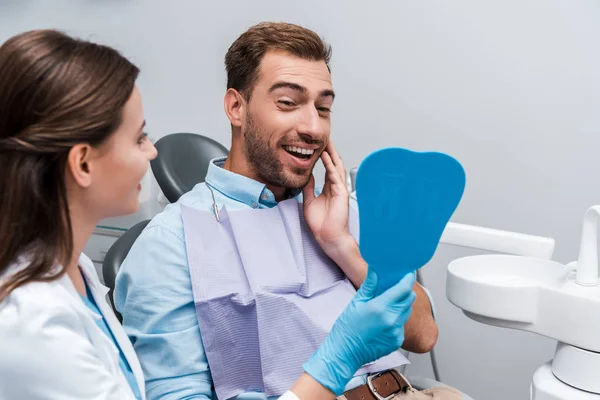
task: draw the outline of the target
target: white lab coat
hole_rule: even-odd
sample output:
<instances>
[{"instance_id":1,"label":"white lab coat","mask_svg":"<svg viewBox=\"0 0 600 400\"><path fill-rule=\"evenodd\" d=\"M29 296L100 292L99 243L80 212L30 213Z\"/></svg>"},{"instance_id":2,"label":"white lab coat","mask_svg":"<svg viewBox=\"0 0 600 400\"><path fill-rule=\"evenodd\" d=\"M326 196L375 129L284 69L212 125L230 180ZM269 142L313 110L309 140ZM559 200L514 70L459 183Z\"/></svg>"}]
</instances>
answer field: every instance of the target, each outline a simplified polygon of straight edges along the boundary
<instances>
[{"instance_id":1,"label":"white lab coat","mask_svg":"<svg viewBox=\"0 0 600 400\"><path fill-rule=\"evenodd\" d=\"M16 289L0 304L0 400L26 400L49 399L74 400L120 400L135 399L131 389L119 366L119 352L115 345L96 324L95 320L100 317L86 307L67 275L55 281L31 283ZM87 256L81 255L79 264L95 301L105 318L135 375L143 398L145 399L145 386L141 367L129 340L105 298L108 289L99 282L92 262ZM9 273L23 267L22 261L10 268Z\"/></svg>"}]
</instances>

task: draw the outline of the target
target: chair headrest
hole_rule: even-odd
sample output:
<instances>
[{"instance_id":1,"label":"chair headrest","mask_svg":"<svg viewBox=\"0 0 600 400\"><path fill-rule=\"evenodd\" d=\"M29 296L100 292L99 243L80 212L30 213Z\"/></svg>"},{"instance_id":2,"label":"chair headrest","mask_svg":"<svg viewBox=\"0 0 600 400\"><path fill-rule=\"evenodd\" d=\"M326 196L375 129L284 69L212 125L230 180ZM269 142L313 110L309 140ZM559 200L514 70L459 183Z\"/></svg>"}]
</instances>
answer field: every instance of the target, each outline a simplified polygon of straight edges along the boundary
<instances>
[{"instance_id":1,"label":"chair headrest","mask_svg":"<svg viewBox=\"0 0 600 400\"><path fill-rule=\"evenodd\" d=\"M151 163L151 168L160 188L167 199L172 203L176 202L180 196L189 191L197 184L203 182L206 176L210 160L215 158L228 156L228 149L213 139L202 135L191 133L174 133L163 137L157 141L156 146L159 155Z\"/></svg>"}]
</instances>

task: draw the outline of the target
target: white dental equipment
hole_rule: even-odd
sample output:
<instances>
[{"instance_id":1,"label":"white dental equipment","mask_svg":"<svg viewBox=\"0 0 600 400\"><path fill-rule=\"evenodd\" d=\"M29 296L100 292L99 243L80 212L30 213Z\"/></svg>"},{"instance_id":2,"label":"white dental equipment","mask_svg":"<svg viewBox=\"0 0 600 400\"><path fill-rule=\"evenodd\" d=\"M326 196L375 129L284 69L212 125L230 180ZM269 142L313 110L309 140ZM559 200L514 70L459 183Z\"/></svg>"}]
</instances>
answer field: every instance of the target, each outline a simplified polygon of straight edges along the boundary
<instances>
[{"instance_id":1,"label":"white dental equipment","mask_svg":"<svg viewBox=\"0 0 600 400\"><path fill-rule=\"evenodd\" d=\"M440 242L449 244L513 254L509 255L482 255L459 258L449 264L446 288L449 301L461 309L470 318L481 323L536 333L559 341L553 359L535 371L530 389L530 400L600 400L600 317L600 288L598 280L597 221L600 214L600 206L592 206L585 214L578 261L564 265L550 260L554 247L554 239L455 224L449 224Z\"/></svg>"}]
</instances>

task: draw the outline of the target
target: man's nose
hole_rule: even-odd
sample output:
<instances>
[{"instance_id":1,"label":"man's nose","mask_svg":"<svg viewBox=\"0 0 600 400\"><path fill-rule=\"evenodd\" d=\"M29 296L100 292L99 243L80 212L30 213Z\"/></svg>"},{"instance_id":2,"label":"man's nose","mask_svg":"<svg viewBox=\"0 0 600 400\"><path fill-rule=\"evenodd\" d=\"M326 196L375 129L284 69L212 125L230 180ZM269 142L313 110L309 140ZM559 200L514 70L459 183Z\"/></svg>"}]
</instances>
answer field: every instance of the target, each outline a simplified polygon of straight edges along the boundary
<instances>
[{"instance_id":1,"label":"man's nose","mask_svg":"<svg viewBox=\"0 0 600 400\"><path fill-rule=\"evenodd\" d=\"M305 107L305 108L299 118L297 129L297 133L305 139L309 139L313 141L321 141L325 133L324 125L321 117L319 114L318 110L311 106L312 107Z\"/></svg>"}]
</instances>

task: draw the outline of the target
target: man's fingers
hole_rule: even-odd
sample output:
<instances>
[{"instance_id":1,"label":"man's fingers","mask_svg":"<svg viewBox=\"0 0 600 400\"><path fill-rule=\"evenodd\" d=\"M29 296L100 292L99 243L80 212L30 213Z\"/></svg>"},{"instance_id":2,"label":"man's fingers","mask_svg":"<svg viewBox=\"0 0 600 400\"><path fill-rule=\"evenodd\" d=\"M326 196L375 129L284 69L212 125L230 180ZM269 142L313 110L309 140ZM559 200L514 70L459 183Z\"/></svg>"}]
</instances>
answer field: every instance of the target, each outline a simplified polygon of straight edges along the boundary
<instances>
[{"instance_id":1,"label":"man's fingers","mask_svg":"<svg viewBox=\"0 0 600 400\"><path fill-rule=\"evenodd\" d=\"M336 171L336 168L328 151L326 150L321 153L321 158L324 165L327 173L329 173L333 171Z\"/></svg>"},{"instance_id":2,"label":"man's fingers","mask_svg":"<svg viewBox=\"0 0 600 400\"><path fill-rule=\"evenodd\" d=\"M314 175L311 175L310 179L306 186L303 189L303 202L305 206L313 201L315 197L314 190L315 186L315 182Z\"/></svg>"},{"instance_id":3,"label":"man's fingers","mask_svg":"<svg viewBox=\"0 0 600 400\"><path fill-rule=\"evenodd\" d=\"M330 140L329 142L326 150L330 156L338 172L342 178L342 180L345 180L346 173L342 158L340 156L333 144L333 141Z\"/></svg>"},{"instance_id":4,"label":"man's fingers","mask_svg":"<svg viewBox=\"0 0 600 400\"><path fill-rule=\"evenodd\" d=\"M325 177L325 181L322 190L322 194L327 195L330 193L332 184L335 184L335 179L336 169L332 161L330 156L326 150L321 153L321 159L325 168L326 172Z\"/></svg>"},{"instance_id":5,"label":"man's fingers","mask_svg":"<svg viewBox=\"0 0 600 400\"><path fill-rule=\"evenodd\" d=\"M339 176L338 169L336 168L332 159L328 152L324 151L322 154L323 163L326 169L326 177L332 184L336 185L343 184L344 180Z\"/></svg>"}]
</instances>

